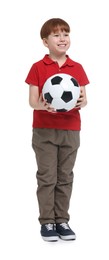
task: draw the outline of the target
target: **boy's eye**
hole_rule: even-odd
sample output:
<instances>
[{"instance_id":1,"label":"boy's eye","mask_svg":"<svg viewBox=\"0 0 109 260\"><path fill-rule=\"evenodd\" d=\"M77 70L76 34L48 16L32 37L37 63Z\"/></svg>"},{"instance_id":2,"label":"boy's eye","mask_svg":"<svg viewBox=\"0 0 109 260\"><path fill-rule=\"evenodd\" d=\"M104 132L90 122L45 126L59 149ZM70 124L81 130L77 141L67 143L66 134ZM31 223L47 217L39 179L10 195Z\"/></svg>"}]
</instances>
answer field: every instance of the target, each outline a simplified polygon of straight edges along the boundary
<instances>
[{"instance_id":1,"label":"boy's eye","mask_svg":"<svg viewBox=\"0 0 109 260\"><path fill-rule=\"evenodd\" d=\"M58 34L54 34L54 37L59 37L61 35ZM70 34L66 33L64 34L62 35L66 37Z\"/></svg>"}]
</instances>

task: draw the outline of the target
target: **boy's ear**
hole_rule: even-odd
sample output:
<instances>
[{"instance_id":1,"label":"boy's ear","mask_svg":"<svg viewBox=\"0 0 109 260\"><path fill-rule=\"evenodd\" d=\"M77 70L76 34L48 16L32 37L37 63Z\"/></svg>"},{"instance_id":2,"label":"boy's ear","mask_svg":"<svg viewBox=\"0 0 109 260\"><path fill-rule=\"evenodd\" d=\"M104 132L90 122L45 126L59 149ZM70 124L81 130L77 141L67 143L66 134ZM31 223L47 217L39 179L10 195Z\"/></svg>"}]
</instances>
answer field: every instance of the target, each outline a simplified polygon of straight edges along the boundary
<instances>
[{"instance_id":1,"label":"boy's ear","mask_svg":"<svg viewBox=\"0 0 109 260\"><path fill-rule=\"evenodd\" d=\"M45 47L48 47L48 43L46 38L43 38L43 43Z\"/></svg>"}]
</instances>

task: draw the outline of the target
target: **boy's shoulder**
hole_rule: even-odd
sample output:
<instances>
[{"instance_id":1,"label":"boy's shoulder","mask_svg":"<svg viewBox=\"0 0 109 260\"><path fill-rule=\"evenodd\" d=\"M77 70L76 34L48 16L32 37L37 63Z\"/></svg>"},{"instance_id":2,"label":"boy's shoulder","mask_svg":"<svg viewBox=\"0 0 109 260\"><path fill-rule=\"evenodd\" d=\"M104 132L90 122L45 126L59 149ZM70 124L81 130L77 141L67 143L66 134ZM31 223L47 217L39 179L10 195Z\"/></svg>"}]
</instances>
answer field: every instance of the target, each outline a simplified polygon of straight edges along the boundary
<instances>
[{"instance_id":1,"label":"boy's shoulder","mask_svg":"<svg viewBox=\"0 0 109 260\"><path fill-rule=\"evenodd\" d=\"M46 54L43 58L33 63L33 66L37 66L43 63L44 64L50 64L54 62L48 57L50 56Z\"/></svg>"},{"instance_id":2,"label":"boy's shoulder","mask_svg":"<svg viewBox=\"0 0 109 260\"><path fill-rule=\"evenodd\" d=\"M39 59L41 60L35 61L33 62L33 66L36 66L37 68L37 65L42 63L43 61L43 59Z\"/></svg>"},{"instance_id":3,"label":"boy's shoulder","mask_svg":"<svg viewBox=\"0 0 109 260\"><path fill-rule=\"evenodd\" d=\"M68 56L68 60L71 65L75 66L82 67L82 64L79 62L74 60L69 57Z\"/></svg>"}]
</instances>

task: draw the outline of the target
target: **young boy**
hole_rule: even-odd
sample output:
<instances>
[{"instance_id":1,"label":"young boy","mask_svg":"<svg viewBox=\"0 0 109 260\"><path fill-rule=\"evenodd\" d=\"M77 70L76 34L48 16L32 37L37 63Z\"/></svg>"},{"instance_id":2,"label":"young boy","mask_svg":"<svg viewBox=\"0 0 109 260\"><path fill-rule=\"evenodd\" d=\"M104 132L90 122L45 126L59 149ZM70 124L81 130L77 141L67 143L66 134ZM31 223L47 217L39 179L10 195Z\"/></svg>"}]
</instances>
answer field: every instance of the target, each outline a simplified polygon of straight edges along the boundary
<instances>
[{"instance_id":1,"label":"young boy","mask_svg":"<svg viewBox=\"0 0 109 260\"><path fill-rule=\"evenodd\" d=\"M66 53L70 46L70 27L68 23L62 19L58 18L54 18L46 21L41 28L40 35L43 42L44 46L48 48L49 53L45 55L43 59L33 64L29 72L25 81L30 85L29 92L29 103L33 110L33 127L32 146L35 152L38 170L37 171L37 196L39 208L39 221L41 225L41 236L46 241L58 241L59 237L65 240L72 240L76 239L76 235L70 227L68 223L70 218L68 211L71 197L73 182L73 170L80 142L80 137L79 135L81 127L81 122L79 110L87 104L87 101L85 87L89 82L89 81L82 65L70 59ZM42 93L42 89L45 82L49 77L58 73L64 73L69 74L77 80L80 86L80 97L78 100L75 108L67 112L55 112L45 100L43 100Z\"/></svg>"}]
</instances>

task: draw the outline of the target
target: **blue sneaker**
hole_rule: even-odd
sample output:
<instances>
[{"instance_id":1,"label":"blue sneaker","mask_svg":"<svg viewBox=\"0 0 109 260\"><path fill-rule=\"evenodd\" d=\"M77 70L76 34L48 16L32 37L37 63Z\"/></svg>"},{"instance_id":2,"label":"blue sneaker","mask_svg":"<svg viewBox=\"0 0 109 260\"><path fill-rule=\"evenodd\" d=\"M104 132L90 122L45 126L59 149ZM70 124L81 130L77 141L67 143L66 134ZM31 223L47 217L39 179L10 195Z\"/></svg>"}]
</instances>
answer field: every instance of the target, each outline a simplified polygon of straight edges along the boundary
<instances>
[{"instance_id":1,"label":"blue sneaker","mask_svg":"<svg viewBox=\"0 0 109 260\"><path fill-rule=\"evenodd\" d=\"M56 225L54 224L42 224L41 228L41 232L40 230L42 238L46 241L53 242L60 240L59 239L59 237L56 231Z\"/></svg>"},{"instance_id":2,"label":"blue sneaker","mask_svg":"<svg viewBox=\"0 0 109 260\"><path fill-rule=\"evenodd\" d=\"M57 223L56 226L56 230L60 238L64 240L75 240L76 239L76 235L75 234L69 226L68 223Z\"/></svg>"}]
</instances>

